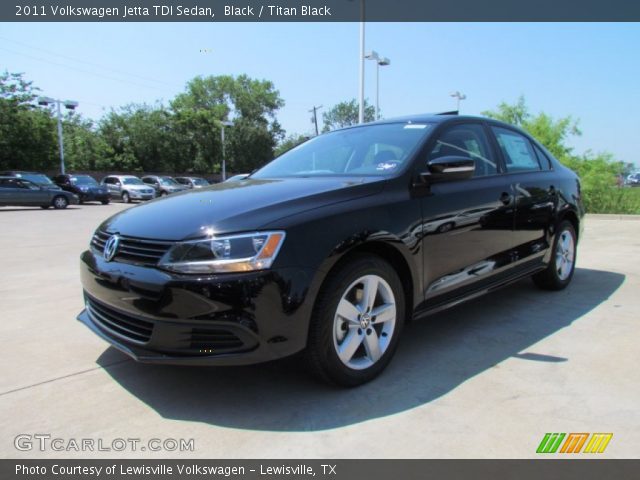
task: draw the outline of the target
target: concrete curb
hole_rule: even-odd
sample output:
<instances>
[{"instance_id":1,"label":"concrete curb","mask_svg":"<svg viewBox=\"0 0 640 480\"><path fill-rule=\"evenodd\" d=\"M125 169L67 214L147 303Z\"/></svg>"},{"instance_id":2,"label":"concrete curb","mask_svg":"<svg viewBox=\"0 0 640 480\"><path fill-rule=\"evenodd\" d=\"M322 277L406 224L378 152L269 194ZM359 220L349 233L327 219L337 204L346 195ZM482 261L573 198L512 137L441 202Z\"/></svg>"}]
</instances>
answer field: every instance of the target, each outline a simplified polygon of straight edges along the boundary
<instances>
[{"instance_id":1,"label":"concrete curb","mask_svg":"<svg viewBox=\"0 0 640 480\"><path fill-rule=\"evenodd\" d=\"M586 214L587 219L615 220L638 221L640 221L640 215L626 214Z\"/></svg>"}]
</instances>

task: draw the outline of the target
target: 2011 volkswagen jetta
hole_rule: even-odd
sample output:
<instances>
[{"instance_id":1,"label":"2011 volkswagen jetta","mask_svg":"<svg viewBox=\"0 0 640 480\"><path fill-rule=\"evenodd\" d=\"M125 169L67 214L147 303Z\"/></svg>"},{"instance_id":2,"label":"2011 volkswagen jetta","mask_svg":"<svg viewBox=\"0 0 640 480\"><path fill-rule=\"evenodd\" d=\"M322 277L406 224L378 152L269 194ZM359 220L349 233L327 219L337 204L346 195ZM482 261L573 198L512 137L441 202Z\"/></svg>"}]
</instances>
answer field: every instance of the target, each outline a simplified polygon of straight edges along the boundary
<instances>
[{"instance_id":1,"label":"2011 volkswagen jetta","mask_svg":"<svg viewBox=\"0 0 640 480\"><path fill-rule=\"evenodd\" d=\"M583 215L579 179L530 136L514 127L489 119L446 115L425 115L378 122L323 134L289 151L243 180L184 192L123 211L100 224L80 262L86 307L78 318L109 343L141 362L218 365L258 363L303 351L312 369L325 380L349 387L371 380L386 367L395 351L404 325L414 319L483 294L528 275L542 288L558 290L567 286L573 274Z\"/></svg>"}]
</instances>

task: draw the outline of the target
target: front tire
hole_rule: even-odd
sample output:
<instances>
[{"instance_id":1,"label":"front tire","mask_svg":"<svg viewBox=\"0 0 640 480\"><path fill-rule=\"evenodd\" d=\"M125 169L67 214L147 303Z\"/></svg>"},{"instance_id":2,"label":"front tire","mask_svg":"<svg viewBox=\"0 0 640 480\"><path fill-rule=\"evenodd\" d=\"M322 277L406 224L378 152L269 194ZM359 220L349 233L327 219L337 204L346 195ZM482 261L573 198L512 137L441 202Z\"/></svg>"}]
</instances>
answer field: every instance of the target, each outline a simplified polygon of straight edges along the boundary
<instances>
[{"instance_id":1,"label":"front tire","mask_svg":"<svg viewBox=\"0 0 640 480\"><path fill-rule=\"evenodd\" d=\"M405 300L402 282L393 268L385 260L373 255L358 255L329 277L322 289L312 316L306 353L310 369L323 380L343 387L354 387L370 381L382 372L389 363L396 349L405 318Z\"/></svg>"},{"instance_id":2,"label":"front tire","mask_svg":"<svg viewBox=\"0 0 640 480\"><path fill-rule=\"evenodd\" d=\"M110 202L110 200L102 200L101 203L103 205L108 205Z\"/></svg>"},{"instance_id":3,"label":"front tire","mask_svg":"<svg viewBox=\"0 0 640 480\"><path fill-rule=\"evenodd\" d=\"M575 229L572 223L565 220L560 223L557 229L553 244L552 253L552 257L546 269L532 276L533 282L541 289L557 291L565 288L571 281L575 268L577 239Z\"/></svg>"},{"instance_id":4,"label":"front tire","mask_svg":"<svg viewBox=\"0 0 640 480\"><path fill-rule=\"evenodd\" d=\"M125 192L122 193L122 201L125 203L131 203L131 199L129 193L125 191Z\"/></svg>"},{"instance_id":5,"label":"front tire","mask_svg":"<svg viewBox=\"0 0 640 480\"><path fill-rule=\"evenodd\" d=\"M58 196L53 199L53 207L56 209L66 209L69 203L66 197L62 196Z\"/></svg>"}]
</instances>

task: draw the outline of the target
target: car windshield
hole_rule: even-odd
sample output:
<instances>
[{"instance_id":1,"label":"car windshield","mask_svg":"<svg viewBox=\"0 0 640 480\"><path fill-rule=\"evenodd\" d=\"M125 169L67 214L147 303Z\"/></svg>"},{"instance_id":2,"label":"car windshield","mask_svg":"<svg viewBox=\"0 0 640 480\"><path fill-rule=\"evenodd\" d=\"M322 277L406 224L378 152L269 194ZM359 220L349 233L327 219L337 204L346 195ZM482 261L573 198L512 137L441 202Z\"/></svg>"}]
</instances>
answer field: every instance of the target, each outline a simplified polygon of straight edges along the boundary
<instances>
[{"instance_id":1,"label":"car windshield","mask_svg":"<svg viewBox=\"0 0 640 480\"><path fill-rule=\"evenodd\" d=\"M92 177L87 175L77 175L79 176L74 176L70 177L71 182L75 185L84 185L93 186L97 185L97 184L96 180Z\"/></svg>"},{"instance_id":2,"label":"car windshield","mask_svg":"<svg viewBox=\"0 0 640 480\"><path fill-rule=\"evenodd\" d=\"M179 185L173 178L167 177L160 177L159 179L159 183L164 186L179 186Z\"/></svg>"},{"instance_id":3,"label":"car windshield","mask_svg":"<svg viewBox=\"0 0 640 480\"><path fill-rule=\"evenodd\" d=\"M24 173L15 175L21 178L28 180L38 185L52 185L53 183L47 176L43 174L38 174Z\"/></svg>"},{"instance_id":4,"label":"car windshield","mask_svg":"<svg viewBox=\"0 0 640 480\"><path fill-rule=\"evenodd\" d=\"M133 177L127 177L122 179L122 183L126 185L145 185L139 178Z\"/></svg>"},{"instance_id":5,"label":"car windshield","mask_svg":"<svg viewBox=\"0 0 640 480\"><path fill-rule=\"evenodd\" d=\"M207 180L200 178L193 178L192 181L194 185L202 186L206 186L210 184L209 183Z\"/></svg>"},{"instance_id":6,"label":"car windshield","mask_svg":"<svg viewBox=\"0 0 640 480\"><path fill-rule=\"evenodd\" d=\"M430 128L431 124L392 123L386 124L369 125L323 134L296 147L283 154L253 174L250 178L272 178L277 177L336 176L390 176L401 170Z\"/></svg>"}]
</instances>

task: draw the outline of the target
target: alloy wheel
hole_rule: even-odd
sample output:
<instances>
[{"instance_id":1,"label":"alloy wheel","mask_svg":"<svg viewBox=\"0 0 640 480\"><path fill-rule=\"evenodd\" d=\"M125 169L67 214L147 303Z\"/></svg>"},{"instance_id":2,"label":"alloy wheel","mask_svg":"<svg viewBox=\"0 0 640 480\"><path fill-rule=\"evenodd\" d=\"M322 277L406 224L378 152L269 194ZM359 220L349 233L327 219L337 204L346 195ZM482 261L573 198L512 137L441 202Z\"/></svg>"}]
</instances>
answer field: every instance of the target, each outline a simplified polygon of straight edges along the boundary
<instances>
[{"instance_id":1,"label":"alloy wheel","mask_svg":"<svg viewBox=\"0 0 640 480\"><path fill-rule=\"evenodd\" d=\"M571 232L567 230L563 230L558 239L556 247L556 254L555 265L558 277L561 280L566 280L571 273L574 265L575 253L575 243Z\"/></svg>"},{"instance_id":2,"label":"alloy wheel","mask_svg":"<svg viewBox=\"0 0 640 480\"><path fill-rule=\"evenodd\" d=\"M345 291L342 296L335 314L333 328L333 343L339 358L343 364L352 369L359 370L368 368L375 364L383 355L389 346L396 326L396 301L392 290L388 283L381 277L377 275L365 275L353 282Z\"/></svg>"}]
</instances>

